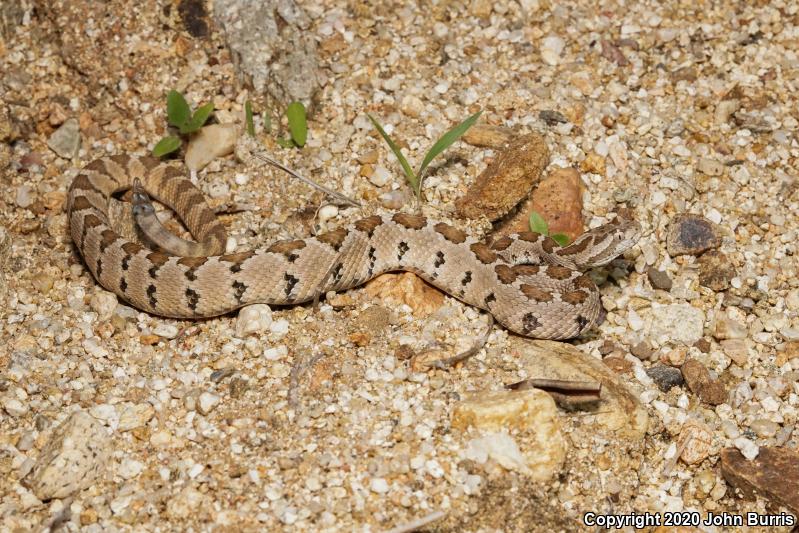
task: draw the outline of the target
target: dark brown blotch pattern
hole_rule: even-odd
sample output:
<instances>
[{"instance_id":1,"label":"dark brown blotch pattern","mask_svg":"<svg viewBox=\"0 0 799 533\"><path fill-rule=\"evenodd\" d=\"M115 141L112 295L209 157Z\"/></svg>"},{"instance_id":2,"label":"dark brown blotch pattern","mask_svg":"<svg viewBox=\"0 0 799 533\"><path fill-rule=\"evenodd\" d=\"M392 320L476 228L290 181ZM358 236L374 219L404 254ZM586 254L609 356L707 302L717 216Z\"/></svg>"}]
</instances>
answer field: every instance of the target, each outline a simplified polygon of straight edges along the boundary
<instances>
[{"instance_id":1,"label":"dark brown blotch pattern","mask_svg":"<svg viewBox=\"0 0 799 533\"><path fill-rule=\"evenodd\" d=\"M533 285L525 284L520 285L520 290L530 299L537 302L544 303L549 302L553 300L553 296L551 292L542 289Z\"/></svg>"},{"instance_id":2,"label":"dark brown blotch pattern","mask_svg":"<svg viewBox=\"0 0 799 533\"><path fill-rule=\"evenodd\" d=\"M434 227L435 231L440 234L448 241L455 244L462 244L468 238L466 233L454 227L444 223L437 223Z\"/></svg>"},{"instance_id":3,"label":"dark brown blotch pattern","mask_svg":"<svg viewBox=\"0 0 799 533\"><path fill-rule=\"evenodd\" d=\"M478 242L470 245L470 249L477 259L484 264L491 264L495 262L498 257L496 253L491 250L489 246L484 243Z\"/></svg>"},{"instance_id":4,"label":"dark brown blotch pattern","mask_svg":"<svg viewBox=\"0 0 799 533\"><path fill-rule=\"evenodd\" d=\"M377 215L372 215L372 216L359 220L355 222L354 226L357 230L366 233L370 237L372 236L376 228L382 225L383 221L381 217Z\"/></svg>"},{"instance_id":5,"label":"dark brown blotch pattern","mask_svg":"<svg viewBox=\"0 0 799 533\"><path fill-rule=\"evenodd\" d=\"M567 280L573 275L574 271L566 267L558 265L549 265L546 270L547 275L552 278L558 280Z\"/></svg>"},{"instance_id":6,"label":"dark brown blotch pattern","mask_svg":"<svg viewBox=\"0 0 799 533\"><path fill-rule=\"evenodd\" d=\"M408 229L419 230L423 228L427 225L427 219L423 216L404 213L397 213L392 217L392 221Z\"/></svg>"},{"instance_id":7,"label":"dark brown blotch pattern","mask_svg":"<svg viewBox=\"0 0 799 533\"><path fill-rule=\"evenodd\" d=\"M345 241L348 234L348 230L340 228L333 231L322 234L316 237L317 240L332 247L337 253Z\"/></svg>"},{"instance_id":8,"label":"dark brown blotch pattern","mask_svg":"<svg viewBox=\"0 0 799 533\"><path fill-rule=\"evenodd\" d=\"M578 305L584 303L588 299L589 295L587 292L580 290L572 290L561 294L561 300L567 303L574 305Z\"/></svg>"}]
</instances>

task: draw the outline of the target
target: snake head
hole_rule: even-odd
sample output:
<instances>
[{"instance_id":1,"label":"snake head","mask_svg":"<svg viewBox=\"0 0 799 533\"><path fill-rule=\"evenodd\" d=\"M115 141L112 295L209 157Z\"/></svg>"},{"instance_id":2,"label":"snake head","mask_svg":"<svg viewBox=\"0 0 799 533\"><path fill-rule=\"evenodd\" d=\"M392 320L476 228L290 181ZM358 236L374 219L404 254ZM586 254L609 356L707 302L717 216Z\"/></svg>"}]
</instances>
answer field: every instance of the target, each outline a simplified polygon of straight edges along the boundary
<instances>
[{"instance_id":1,"label":"snake head","mask_svg":"<svg viewBox=\"0 0 799 533\"><path fill-rule=\"evenodd\" d=\"M137 217L148 214L154 213L154 208L147 192L138 178L134 180L132 189L133 191L131 202L133 215Z\"/></svg>"},{"instance_id":2,"label":"snake head","mask_svg":"<svg viewBox=\"0 0 799 533\"><path fill-rule=\"evenodd\" d=\"M638 222L621 212L613 221L586 232L569 245L557 251L557 255L569 258L581 270L605 265L632 247L639 239L641 232L641 228Z\"/></svg>"}]
</instances>

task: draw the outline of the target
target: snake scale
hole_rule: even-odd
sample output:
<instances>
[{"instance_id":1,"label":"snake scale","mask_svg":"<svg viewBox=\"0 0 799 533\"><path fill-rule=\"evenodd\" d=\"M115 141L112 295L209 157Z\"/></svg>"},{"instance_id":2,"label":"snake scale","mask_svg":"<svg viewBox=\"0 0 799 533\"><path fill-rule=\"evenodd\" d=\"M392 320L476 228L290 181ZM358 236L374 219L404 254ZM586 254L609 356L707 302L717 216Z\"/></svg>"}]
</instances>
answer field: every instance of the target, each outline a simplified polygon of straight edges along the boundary
<instances>
[{"instance_id":1,"label":"snake scale","mask_svg":"<svg viewBox=\"0 0 799 533\"><path fill-rule=\"evenodd\" d=\"M70 186L67 208L72 239L94 277L102 286L142 311L167 317L196 318L220 315L253 303L286 305L309 301L328 291L339 291L360 285L386 271L407 270L462 301L490 312L498 322L519 335L545 339L563 339L577 336L594 325L600 314L599 290L583 270L609 262L637 242L639 224L622 216L579 237L565 248L546 236L527 232L501 238L490 244L471 238L453 226L406 213L363 218L348 227L300 240L284 240L256 250L225 254L226 232L201 193L178 167L147 157L120 155L95 160L80 171ZM197 242L165 237L148 211L153 208L141 189L134 194L134 209L138 210L145 234L151 235L162 248L156 251L115 230L109 207L112 197L133 187L137 179L150 194L176 212Z\"/></svg>"}]
</instances>

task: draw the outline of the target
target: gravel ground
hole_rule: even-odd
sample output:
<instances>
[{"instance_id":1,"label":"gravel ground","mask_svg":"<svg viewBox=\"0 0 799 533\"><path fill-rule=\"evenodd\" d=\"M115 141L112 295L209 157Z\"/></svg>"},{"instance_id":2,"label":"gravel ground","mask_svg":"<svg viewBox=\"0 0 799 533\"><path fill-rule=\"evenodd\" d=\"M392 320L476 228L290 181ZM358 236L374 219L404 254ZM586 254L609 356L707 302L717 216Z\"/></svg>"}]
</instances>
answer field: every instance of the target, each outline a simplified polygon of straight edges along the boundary
<instances>
[{"instance_id":1,"label":"gravel ground","mask_svg":"<svg viewBox=\"0 0 799 533\"><path fill-rule=\"evenodd\" d=\"M318 67L303 90L314 91L308 144L302 149L281 149L275 139L286 131L274 113L272 134L256 119L265 149L288 166L366 205L361 209L328 206L320 193L270 169L218 157L200 173L199 183L214 205L239 201L256 209L224 217L232 251L334 228L373 213L411 205L401 170L365 116L375 114L415 163L450 125L482 108L482 124L542 135L549 150L550 170L574 166L582 177L581 213L587 227L598 226L621 207L631 208L644 230L638 246L598 273L607 318L592 334L568 343L531 342L495 327L476 357L449 370L427 369L422 361L466 349L486 328L482 314L408 276L382 278L373 285L326 298L317 308L253 306L235 315L193 322L163 319L138 312L98 287L71 243L63 210L67 188L81 166L102 155L148 152L166 132L165 94L178 88L193 105L213 101L219 123L241 122L245 100L252 99L257 110L280 108L284 93L265 98L271 81L249 90L221 22L194 2L0 2L0 275L0 433L0 530L240 530L385 531L420 521L439 531L587 531L584 513L670 517L735 519L748 513L774 516L771 526L699 526L684 531L789 531L799 492L799 279L796 260L799 213L799 9L795 3L607 2L486 1L425 3L300 2L303 16L275 18L317 43ZM425 185L424 214L452 222L455 202L498 152L459 142L434 164ZM593 380L603 383L603 402L557 409L549 395L538 391L506 392L504 385L532 377ZM457 223L477 234L490 227L481 220Z\"/></svg>"}]
</instances>

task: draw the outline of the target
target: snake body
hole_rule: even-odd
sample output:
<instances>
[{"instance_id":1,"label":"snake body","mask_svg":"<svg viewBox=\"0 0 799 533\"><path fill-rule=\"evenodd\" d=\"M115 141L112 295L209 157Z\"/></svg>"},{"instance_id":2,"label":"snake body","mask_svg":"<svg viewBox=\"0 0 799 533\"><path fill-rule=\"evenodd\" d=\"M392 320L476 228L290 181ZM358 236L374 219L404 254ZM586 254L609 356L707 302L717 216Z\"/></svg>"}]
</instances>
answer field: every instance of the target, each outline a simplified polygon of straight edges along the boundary
<instances>
[{"instance_id":1,"label":"snake body","mask_svg":"<svg viewBox=\"0 0 799 533\"><path fill-rule=\"evenodd\" d=\"M89 270L102 286L144 312L175 318L214 317L253 303L285 305L303 303L329 291L338 291L357 286L387 271L412 271L434 286L471 305L487 310L505 327L521 335L546 339L562 339L577 336L596 324L600 311L599 290L582 270L607 263L634 244L640 230L635 222L622 217L580 236L569 246L561 247L551 238L534 233L521 233L502 238L489 245L472 238L453 226L406 213L363 218L351 226L305 239L280 241L267 247L225 255L226 232L200 192L179 168L148 157L120 155L98 159L84 167L71 183L67 206L71 235ZM109 206L114 195L132 188L136 179L153 196L176 212L197 242L159 237L159 227L144 228L165 251L153 250L114 229ZM140 190L134 202L146 222L147 206Z\"/></svg>"}]
</instances>

